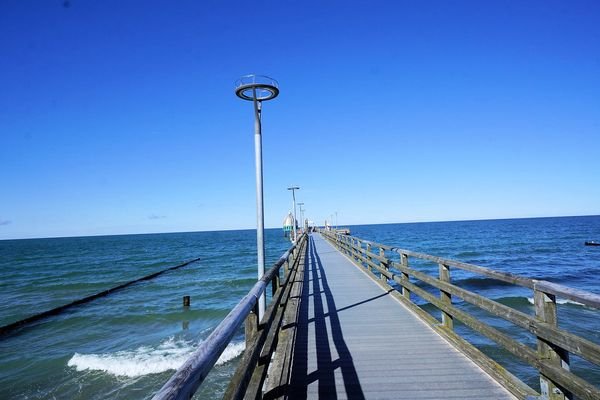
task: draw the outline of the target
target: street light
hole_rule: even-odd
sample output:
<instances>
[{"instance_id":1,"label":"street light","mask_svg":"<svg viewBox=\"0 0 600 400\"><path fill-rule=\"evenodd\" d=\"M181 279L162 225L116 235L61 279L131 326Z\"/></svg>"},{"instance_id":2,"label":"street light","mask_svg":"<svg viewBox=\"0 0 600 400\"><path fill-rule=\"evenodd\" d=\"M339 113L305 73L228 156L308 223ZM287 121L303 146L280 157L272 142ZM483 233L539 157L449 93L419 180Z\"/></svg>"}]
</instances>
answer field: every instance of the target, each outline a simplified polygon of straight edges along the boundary
<instances>
[{"instance_id":1,"label":"street light","mask_svg":"<svg viewBox=\"0 0 600 400\"><path fill-rule=\"evenodd\" d=\"M291 186L293 187L288 187L287 190L291 190L292 191L293 199L294 219L293 229L294 233L294 244L296 243L297 239L297 233L296 226L297 222L296 211L295 192L295 190L299 190L301 188L296 186Z\"/></svg>"},{"instance_id":2,"label":"street light","mask_svg":"<svg viewBox=\"0 0 600 400\"><path fill-rule=\"evenodd\" d=\"M279 93L278 84L275 80L265 76L257 75L246 75L239 79L236 83L235 93L239 98L253 102L255 119L255 158L256 180L257 220L257 250L258 272L258 279L261 279L265 271L264 221L263 183L262 150L261 113L263 101L267 101L275 98ZM265 310L266 296L264 291L258 300L258 320L261 320Z\"/></svg>"},{"instance_id":3,"label":"street light","mask_svg":"<svg viewBox=\"0 0 600 400\"><path fill-rule=\"evenodd\" d=\"M297 204L300 208L301 219L302 227L302 231L304 234L304 218L303 213L305 210L301 207L305 204L302 202L297 203Z\"/></svg>"}]
</instances>

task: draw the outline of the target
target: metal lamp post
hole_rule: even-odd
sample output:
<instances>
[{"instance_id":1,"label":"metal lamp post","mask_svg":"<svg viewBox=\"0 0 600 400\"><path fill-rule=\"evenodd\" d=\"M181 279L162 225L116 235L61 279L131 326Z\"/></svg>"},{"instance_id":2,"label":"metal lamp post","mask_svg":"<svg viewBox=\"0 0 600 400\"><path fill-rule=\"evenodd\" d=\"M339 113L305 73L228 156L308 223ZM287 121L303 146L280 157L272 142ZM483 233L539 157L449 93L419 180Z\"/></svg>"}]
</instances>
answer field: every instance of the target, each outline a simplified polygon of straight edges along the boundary
<instances>
[{"instance_id":1,"label":"metal lamp post","mask_svg":"<svg viewBox=\"0 0 600 400\"><path fill-rule=\"evenodd\" d=\"M304 216L303 212L305 211L302 206L305 204L302 202L297 203L297 204L300 208L301 219L302 227L302 231L304 234Z\"/></svg>"},{"instance_id":2,"label":"metal lamp post","mask_svg":"<svg viewBox=\"0 0 600 400\"><path fill-rule=\"evenodd\" d=\"M255 149L256 187L257 213L257 250L258 272L258 279L261 279L265 271L264 221L263 183L261 118L262 102L274 99L279 93L278 84L275 80L265 76L257 75L246 75L237 81L235 92L238 97L244 100L252 101L254 106L255 124L255 133L254 137ZM265 310L266 298L264 291L258 300L258 319L261 320Z\"/></svg>"},{"instance_id":3,"label":"metal lamp post","mask_svg":"<svg viewBox=\"0 0 600 400\"><path fill-rule=\"evenodd\" d=\"M293 228L294 232L294 243L298 242L297 241L297 231L296 227L297 223L296 211L295 192L295 190L299 190L301 188L296 186L291 186L293 187L288 187L287 190L292 190L293 200L294 220L294 224Z\"/></svg>"}]
</instances>

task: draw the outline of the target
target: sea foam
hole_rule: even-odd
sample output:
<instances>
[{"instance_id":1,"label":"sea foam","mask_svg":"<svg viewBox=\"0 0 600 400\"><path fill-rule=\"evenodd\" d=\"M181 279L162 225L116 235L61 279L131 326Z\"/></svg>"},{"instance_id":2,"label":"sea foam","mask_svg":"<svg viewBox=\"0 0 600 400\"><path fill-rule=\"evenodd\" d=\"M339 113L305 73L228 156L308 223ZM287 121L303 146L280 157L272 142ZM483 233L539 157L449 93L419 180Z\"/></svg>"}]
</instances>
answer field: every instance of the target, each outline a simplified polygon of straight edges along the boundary
<instances>
[{"instance_id":1,"label":"sea foam","mask_svg":"<svg viewBox=\"0 0 600 400\"><path fill-rule=\"evenodd\" d=\"M91 370L102 371L117 376L137 377L150 374L154 374L177 369L186 361L196 348L191 342L169 338L156 347L143 346L131 351L119 351L114 353L98 354L85 354L75 353L72 358L68 361L67 365L74 368L78 371ZM245 347L243 342L229 344L217 361L217 365L223 364L233 359L242 353Z\"/></svg>"},{"instance_id":2,"label":"sea foam","mask_svg":"<svg viewBox=\"0 0 600 400\"><path fill-rule=\"evenodd\" d=\"M569 304L581 306L584 306L584 304L574 301L567 299L556 299L556 303L559 304ZM530 297L527 298L527 299L530 304L535 304L534 302L534 298Z\"/></svg>"}]
</instances>

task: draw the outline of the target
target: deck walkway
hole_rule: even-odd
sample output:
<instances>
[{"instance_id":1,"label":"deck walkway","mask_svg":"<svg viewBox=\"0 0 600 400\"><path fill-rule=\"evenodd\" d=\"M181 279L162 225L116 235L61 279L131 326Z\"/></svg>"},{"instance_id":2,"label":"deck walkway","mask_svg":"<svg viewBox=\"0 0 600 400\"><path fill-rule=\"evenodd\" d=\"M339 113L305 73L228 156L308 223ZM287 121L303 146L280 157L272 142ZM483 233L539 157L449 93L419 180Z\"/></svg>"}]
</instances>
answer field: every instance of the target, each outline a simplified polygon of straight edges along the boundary
<instances>
[{"instance_id":1,"label":"deck walkway","mask_svg":"<svg viewBox=\"0 0 600 400\"><path fill-rule=\"evenodd\" d=\"M514 399L514 397L465 356L449 344L343 255L335 249L318 234L311 234L306 261L301 305L292 365L291 381L287 393L290 398L365 399Z\"/></svg>"}]
</instances>

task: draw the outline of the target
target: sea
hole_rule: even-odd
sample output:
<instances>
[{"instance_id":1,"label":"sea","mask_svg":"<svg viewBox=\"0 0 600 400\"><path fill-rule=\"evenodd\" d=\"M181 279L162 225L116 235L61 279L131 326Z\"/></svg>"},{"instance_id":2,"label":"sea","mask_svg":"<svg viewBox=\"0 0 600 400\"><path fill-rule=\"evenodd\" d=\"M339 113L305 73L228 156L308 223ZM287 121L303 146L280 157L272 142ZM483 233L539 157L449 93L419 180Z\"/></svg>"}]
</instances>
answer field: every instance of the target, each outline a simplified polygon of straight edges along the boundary
<instances>
[{"instance_id":1,"label":"sea","mask_svg":"<svg viewBox=\"0 0 600 400\"><path fill-rule=\"evenodd\" d=\"M45 319L0 339L0 399L148 399L158 390L256 282L256 234L254 230L152 234L13 240L0 240L0 325L5 325L46 310L193 259L199 261ZM350 226L352 235L380 243L475 264L498 270L549 281L600 294L600 247L583 246L586 240L600 240L600 216L569 217L391 224ZM531 290L451 270L453 282L465 288L530 314L534 314ZM240 328L196 395L197 399L221 398L244 349L244 334ZM600 344L600 311L569 300L559 299L559 326ZM490 341L456 322L456 331L533 387L539 387L537 372L519 361ZM506 333L535 348L535 337L455 299L456 304ZM266 254L269 266L291 245L281 229L268 229L266 233ZM600 387L600 369L576 357L571 357L572 370ZM415 261L413 267L432 274L437 273L437 266ZM439 318L439 312L425 302L414 299L422 307ZM191 307L183 307L182 296L190 296Z\"/></svg>"}]
</instances>

